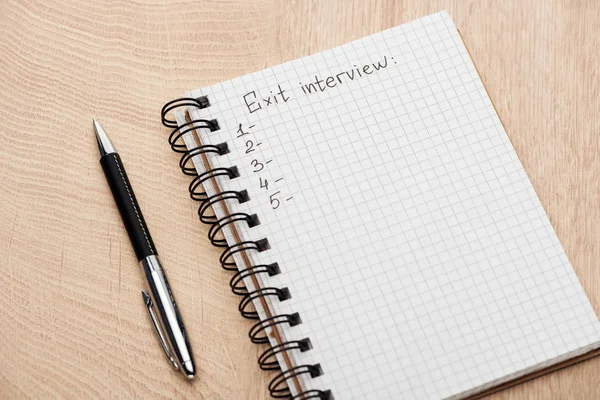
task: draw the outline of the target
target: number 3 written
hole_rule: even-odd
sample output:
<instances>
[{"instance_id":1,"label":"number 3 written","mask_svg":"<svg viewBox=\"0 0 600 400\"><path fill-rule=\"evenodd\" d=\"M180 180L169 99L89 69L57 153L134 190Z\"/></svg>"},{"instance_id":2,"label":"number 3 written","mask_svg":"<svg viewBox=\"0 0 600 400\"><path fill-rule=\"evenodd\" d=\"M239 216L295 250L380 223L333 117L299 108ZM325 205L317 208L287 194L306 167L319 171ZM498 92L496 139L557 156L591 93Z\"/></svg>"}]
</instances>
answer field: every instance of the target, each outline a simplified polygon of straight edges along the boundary
<instances>
[{"instance_id":1,"label":"number 3 written","mask_svg":"<svg viewBox=\"0 0 600 400\"><path fill-rule=\"evenodd\" d=\"M254 168L254 173L259 172L264 168L264 164L260 163L258 160L254 159L251 162L251 164Z\"/></svg>"}]
</instances>

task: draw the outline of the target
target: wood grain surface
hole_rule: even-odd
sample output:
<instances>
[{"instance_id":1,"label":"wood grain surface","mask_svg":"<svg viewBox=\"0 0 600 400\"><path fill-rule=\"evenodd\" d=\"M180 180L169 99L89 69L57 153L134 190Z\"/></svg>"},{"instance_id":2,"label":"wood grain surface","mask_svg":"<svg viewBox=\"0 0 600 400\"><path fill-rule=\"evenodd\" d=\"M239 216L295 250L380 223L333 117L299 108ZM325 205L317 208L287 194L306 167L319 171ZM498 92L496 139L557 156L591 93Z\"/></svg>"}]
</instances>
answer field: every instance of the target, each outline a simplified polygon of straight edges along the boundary
<instances>
[{"instance_id":1,"label":"wood grain surface","mask_svg":"<svg viewBox=\"0 0 600 400\"><path fill-rule=\"evenodd\" d=\"M197 221L195 205L187 196L188 179L177 170L177 158L167 146L167 130L159 124L160 106L188 89L207 85L338 45L442 9L447 9L458 27L523 164L594 307L600 312L600 157L600 6L597 1L540 0L536 1L274 1L193 1L185 0L117 1L9 0L0 2L0 398L125 398L268 399L266 387L269 375L259 370L255 360L264 349L250 343L246 335L251 324L240 317L228 286L229 274L220 270L217 250L208 245L206 227ZM118 147L170 278L189 332L200 376L191 384L170 369L153 334L140 294L144 280L100 168L91 117L97 117ZM600 359L594 359L497 394L492 399L591 399L600 398Z\"/></svg>"}]
</instances>

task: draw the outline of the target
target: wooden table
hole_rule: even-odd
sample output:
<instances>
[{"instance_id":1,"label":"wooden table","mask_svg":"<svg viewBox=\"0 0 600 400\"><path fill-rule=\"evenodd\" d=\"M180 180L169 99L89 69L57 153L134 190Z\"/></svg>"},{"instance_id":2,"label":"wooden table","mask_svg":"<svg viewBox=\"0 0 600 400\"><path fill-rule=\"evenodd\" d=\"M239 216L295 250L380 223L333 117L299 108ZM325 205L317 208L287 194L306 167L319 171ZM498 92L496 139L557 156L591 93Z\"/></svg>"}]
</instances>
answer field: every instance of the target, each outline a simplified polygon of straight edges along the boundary
<instances>
[{"instance_id":1,"label":"wooden table","mask_svg":"<svg viewBox=\"0 0 600 400\"><path fill-rule=\"evenodd\" d=\"M325 49L446 8L457 25L513 143L596 311L600 310L600 206L599 202L600 150L600 7L596 1L275 1L185 1L179 0L78 2L10 0L0 3L0 336L0 398L136 398L267 399L267 375L256 366L257 355L265 349L250 344L246 334L251 324L237 315L236 302L227 285L230 274L219 270L218 251L208 244L206 227L198 222L194 203L187 197L187 180L176 167L177 158L167 146L167 130L159 124L160 106L188 89L207 85ZM190 384L171 371L157 343L140 295L143 279L100 168L91 117L98 117L121 153L178 298L197 358L199 377ZM595 359L497 394L492 398L600 398L600 359Z\"/></svg>"}]
</instances>

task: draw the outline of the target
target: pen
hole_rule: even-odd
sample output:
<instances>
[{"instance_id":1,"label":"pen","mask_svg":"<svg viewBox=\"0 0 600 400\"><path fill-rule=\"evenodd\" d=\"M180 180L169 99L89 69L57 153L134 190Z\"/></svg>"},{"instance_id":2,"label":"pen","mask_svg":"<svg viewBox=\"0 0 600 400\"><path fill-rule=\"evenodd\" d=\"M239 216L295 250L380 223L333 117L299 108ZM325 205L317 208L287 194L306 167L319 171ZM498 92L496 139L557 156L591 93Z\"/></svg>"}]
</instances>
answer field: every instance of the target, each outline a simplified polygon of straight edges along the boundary
<instances>
[{"instance_id":1,"label":"pen","mask_svg":"<svg viewBox=\"0 0 600 400\"><path fill-rule=\"evenodd\" d=\"M127 176L119 155L100 124L94 118L94 127L100 153L100 162L140 265L143 269L148 283L150 293L142 291L143 300L155 329L160 343L166 355L174 369L181 369L188 379L192 379L195 375L195 366L191 350L180 314L171 292L167 278L158 258L157 252ZM158 316L154 312L158 309Z\"/></svg>"}]
</instances>

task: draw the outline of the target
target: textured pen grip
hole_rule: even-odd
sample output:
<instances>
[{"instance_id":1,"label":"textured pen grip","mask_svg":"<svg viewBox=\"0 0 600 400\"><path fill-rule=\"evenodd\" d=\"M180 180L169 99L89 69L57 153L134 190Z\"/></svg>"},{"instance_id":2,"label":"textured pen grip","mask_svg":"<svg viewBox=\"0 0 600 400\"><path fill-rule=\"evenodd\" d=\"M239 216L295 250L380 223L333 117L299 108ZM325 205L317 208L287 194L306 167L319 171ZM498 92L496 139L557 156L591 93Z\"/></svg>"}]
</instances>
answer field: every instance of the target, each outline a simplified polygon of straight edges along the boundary
<instances>
[{"instance_id":1,"label":"textured pen grip","mask_svg":"<svg viewBox=\"0 0 600 400\"><path fill-rule=\"evenodd\" d=\"M138 261L148 256L157 254L156 250L131 186L118 154L112 153L104 156L100 159L100 163L103 169L121 216L137 257Z\"/></svg>"}]
</instances>

